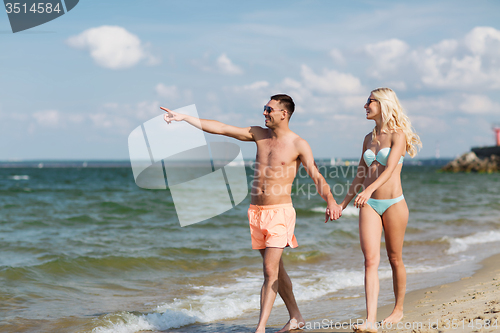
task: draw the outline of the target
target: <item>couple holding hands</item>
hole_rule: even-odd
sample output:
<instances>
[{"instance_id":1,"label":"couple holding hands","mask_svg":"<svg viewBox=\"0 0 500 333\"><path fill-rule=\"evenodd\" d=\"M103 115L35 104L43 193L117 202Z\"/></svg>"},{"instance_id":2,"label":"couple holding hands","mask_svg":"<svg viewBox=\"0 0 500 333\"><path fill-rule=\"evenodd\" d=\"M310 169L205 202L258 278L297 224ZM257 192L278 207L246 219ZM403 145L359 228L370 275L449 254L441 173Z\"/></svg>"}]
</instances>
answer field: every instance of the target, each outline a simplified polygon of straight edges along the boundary
<instances>
[{"instance_id":1,"label":"couple holding hands","mask_svg":"<svg viewBox=\"0 0 500 333\"><path fill-rule=\"evenodd\" d=\"M263 333L277 294L282 297L291 318L279 332L303 328L305 324L294 297L291 281L283 265L282 254L285 247L296 248L298 244L294 234L295 214L291 198L292 184L301 163L314 182L320 195L327 203L325 222L338 219L355 196L354 205L359 208L359 229L360 241L365 260L365 292L367 315L365 322L352 328L357 332L377 332L376 314L379 289L378 271L382 230L384 230L386 248L393 275L393 287L395 295L395 305L392 312L382 323L398 323L403 317L403 304L406 287L406 272L402 258L402 249L409 212L402 192L401 179L402 163L406 152L412 157L416 155L416 148L421 145L419 137L412 129L410 121L402 108L394 91L388 88L379 88L372 91L365 105L366 118L375 121L375 128L364 137L362 153L356 175L343 201L339 205L335 200L327 183L315 164L311 149L308 142L290 130L288 125L295 108L292 98L285 94L274 95L264 107L265 127L255 126L241 128L210 120L200 119L161 108L168 113L163 117L168 124L174 121L184 121L208 133L228 136L243 141L254 141L258 147L248 215L253 249L259 249L263 259L264 282L261 291L259 320L255 333Z\"/></svg>"}]
</instances>

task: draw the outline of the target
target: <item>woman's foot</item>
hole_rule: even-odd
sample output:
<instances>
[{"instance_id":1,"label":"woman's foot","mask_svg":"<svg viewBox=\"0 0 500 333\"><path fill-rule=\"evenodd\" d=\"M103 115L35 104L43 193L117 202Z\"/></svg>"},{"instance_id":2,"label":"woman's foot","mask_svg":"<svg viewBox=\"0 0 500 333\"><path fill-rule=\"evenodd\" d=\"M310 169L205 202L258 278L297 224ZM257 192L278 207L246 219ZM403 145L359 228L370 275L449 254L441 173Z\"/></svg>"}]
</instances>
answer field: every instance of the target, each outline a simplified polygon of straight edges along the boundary
<instances>
[{"instance_id":1,"label":"woman's foot","mask_svg":"<svg viewBox=\"0 0 500 333\"><path fill-rule=\"evenodd\" d=\"M355 333L374 333L378 332L377 326L378 328L378 323L374 322L365 321L361 324L355 324L353 325L353 329Z\"/></svg>"},{"instance_id":2,"label":"woman's foot","mask_svg":"<svg viewBox=\"0 0 500 333\"><path fill-rule=\"evenodd\" d=\"M276 333L280 333L297 330L301 330L304 328L305 324L303 318L300 318L300 320L293 318L294 319L290 319L284 327Z\"/></svg>"},{"instance_id":3,"label":"woman's foot","mask_svg":"<svg viewBox=\"0 0 500 333\"><path fill-rule=\"evenodd\" d=\"M382 321L382 325L393 324L395 324L401 321L404 315L403 316L403 311L398 311L394 310L387 318Z\"/></svg>"}]
</instances>

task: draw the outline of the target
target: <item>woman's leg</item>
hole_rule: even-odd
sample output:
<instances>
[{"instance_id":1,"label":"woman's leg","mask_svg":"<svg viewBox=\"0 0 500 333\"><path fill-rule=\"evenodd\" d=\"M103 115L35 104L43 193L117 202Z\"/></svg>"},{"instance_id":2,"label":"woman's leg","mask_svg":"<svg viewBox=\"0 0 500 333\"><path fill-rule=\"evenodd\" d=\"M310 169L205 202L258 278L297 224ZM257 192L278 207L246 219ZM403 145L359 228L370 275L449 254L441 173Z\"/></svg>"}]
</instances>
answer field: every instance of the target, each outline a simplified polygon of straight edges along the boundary
<instances>
[{"instance_id":1,"label":"woman's leg","mask_svg":"<svg viewBox=\"0 0 500 333\"><path fill-rule=\"evenodd\" d=\"M382 229L382 221L380 215L377 214L373 208L368 205L366 205L360 209L359 220L359 231L361 248L363 252L365 261L365 292L367 315L367 322L373 325L376 321L377 309L377 303L379 288L378 268L380 261L380 248Z\"/></svg>"},{"instance_id":2,"label":"woman's leg","mask_svg":"<svg viewBox=\"0 0 500 333\"><path fill-rule=\"evenodd\" d=\"M402 252L405 232L408 220L409 212L405 199L388 208L382 217L382 221L384 230L387 254L392 269L393 277L393 286L395 297L395 306L393 312L383 321L389 323L397 323L403 318L403 306L406 289L406 272L402 257Z\"/></svg>"}]
</instances>

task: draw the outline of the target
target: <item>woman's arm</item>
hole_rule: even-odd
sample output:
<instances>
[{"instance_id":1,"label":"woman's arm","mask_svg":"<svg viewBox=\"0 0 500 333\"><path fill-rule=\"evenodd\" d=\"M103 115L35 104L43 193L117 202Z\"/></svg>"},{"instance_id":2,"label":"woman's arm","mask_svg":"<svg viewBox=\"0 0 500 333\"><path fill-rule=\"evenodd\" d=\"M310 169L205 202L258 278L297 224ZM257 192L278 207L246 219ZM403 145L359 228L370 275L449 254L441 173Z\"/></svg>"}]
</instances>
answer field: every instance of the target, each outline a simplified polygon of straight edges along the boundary
<instances>
[{"instance_id":1,"label":"woman's arm","mask_svg":"<svg viewBox=\"0 0 500 333\"><path fill-rule=\"evenodd\" d=\"M365 138L363 143L362 154L358 166L356 175L345 197L341 203L342 209L345 209L352 199L358 193L360 189L360 185L362 185L366 177L368 167L367 166L364 160L363 155L367 145L367 139L370 134Z\"/></svg>"}]
</instances>

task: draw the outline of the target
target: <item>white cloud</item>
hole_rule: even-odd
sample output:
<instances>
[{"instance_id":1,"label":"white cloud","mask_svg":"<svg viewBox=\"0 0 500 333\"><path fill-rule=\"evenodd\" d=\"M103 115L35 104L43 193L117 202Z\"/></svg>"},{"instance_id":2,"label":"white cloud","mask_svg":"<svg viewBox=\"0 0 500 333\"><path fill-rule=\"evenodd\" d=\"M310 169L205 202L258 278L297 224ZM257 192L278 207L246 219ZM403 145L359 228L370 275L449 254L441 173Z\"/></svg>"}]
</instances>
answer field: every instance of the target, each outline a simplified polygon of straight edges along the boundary
<instances>
[{"instance_id":1,"label":"white cloud","mask_svg":"<svg viewBox=\"0 0 500 333\"><path fill-rule=\"evenodd\" d=\"M150 119L163 113L162 109L159 109L160 103L159 101L144 101L133 104L123 104L112 102L104 103L96 112L90 113L85 116L85 119L89 120L93 127L96 128L106 129L110 132L124 134L129 133L133 128Z\"/></svg>"},{"instance_id":2,"label":"white cloud","mask_svg":"<svg viewBox=\"0 0 500 333\"><path fill-rule=\"evenodd\" d=\"M410 119L411 119L412 126L416 129L417 135L423 132L432 133L442 133L450 129L449 122L443 119L434 116L416 115L412 115Z\"/></svg>"},{"instance_id":3,"label":"white cloud","mask_svg":"<svg viewBox=\"0 0 500 333\"><path fill-rule=\"evenodd\" d=\"M179 90L176 86L165 86L164 84L160 83L155 87L155 91L156 91L158 95L167 99L175 99L179 98L180 95Z\"/></svg>"},{"instance_id":4,"label":"white cloud","mask_svg":"<svg viewBox=\"0 0 500 333\"><path fill-rule=\"evenodd\" d=\"M212 92L210 92L206 94L206 98L208 102L213 103L218 103L220 99L219 100L219 96L216 93Z\"/></svg>"},{"instance_id":5,"label":"white cloud","mask_svg":"<svg viewBox=\"0 0 500 333\"><path fill-rule=\"evenodd\" d=\"M78 35L70 37L66 42L70 46L75 48L89 50L91 56L97 64L105 68L114 69L122 69L131 67L137 64L143 59L147 59L150 65L159 63L159 59L149 55L141 41L137 36L118 26L102 26L95 28L87 29Z\"/></svg>"},{"instance_id":6,"label":"white cloud","mask_svg":"<svg viewBox=\"0 0 500 333\"><path fill-rule=\"evenodd\" d=\"M115 123L113 117L106 113L95 113L93 114L89 114L89 117L93 123L95 127L102 128L109 128L114 127Z\"/></svg>"},{"instance_id":7,"label":"white cloud","mask_svg":"<svg viewBox=\"0 0 500 333\"><path fill-rule=\"evenodd\" d=\"M126 108L120 108L120 112L106 112L92 113L88 115L88 117L95 128L104 129L108 132L111 132L123 134L127 134L135 127L141 124L141 121L131 121L132 117L127 115L131 112L127 112ZM141 116L140 111L134 110L134 118L138 118ZM144 120L147 120L151 118L151 116L146 116ZM157 115L160 113L158 111L153 115Z\"/></svg>"},{"instance_id":8,"label":"white cloud","mask_svg":"<svg viewBox=\"0 0 500 333\"><path fill-rule=\"evenodd\" d=\"M284 93L290 95L294 100L296 104L295 114L316 114L347 113L353 110L359 110L360 114L364 113L363 108L364 101L366 100L366 91L362 86L360 80L351 74L347 73L341 73L334 70L324 69L321 74L317 74L306 65L302 65L299 80L294 79L286 76L281 82L273 84L266 81L258 81L242 86L227 87L228 91L242 94L241 98L248 100L248 105L258 107L263 103L267 102L269 93Z\"/></svg>"},{"instance_id":9,"label":"white cloud","mask_svg":"<svg viewBox=\"0 0 500 333\"><path fill-rule=\"evenodd\" d=\"M433 45L413 49L404 41L397 39L391 39L376 43L366 45L363 50L372 60L368 67L368 75L374 78L387 80L387 84L399 90L405 90L412 87L419 88L437 88L445 90L460 89L480 90L489 89L500 89L500 31L492 27L476 27L460 39L445 39Z\"/></svg>"},{"instance_id":10,"label":"white cloud","mask_svg":"<svg viewBox=\"0 0 500 333\"><path fill-rule=\"evenodd\" d=\"M405 81L389 81L387 84L387 86L392 88L393 89L401 91L403 91L407 90L407 86Z\"/></svg>"},{"instance_id":11,"label":"white cloud","mask_svg":"<svg viewBox=\"0 0 500 333\"><path fill-rule=\"evenodd\" d=\"M310 126L308 127L314 126L318 125L317 124L315 120L316 119L309 119L309 120L302 124L300 125L306 126Z\"/></svg>"},{"instance_id":12,"label":"white cloud","mask_svg":"<svg viewBox=\"0 0 500 333\"><path fill-rule=\"evenodd\" d=\"M62 113L57 110L43 110L32 113L32 117L38 125L46 127L65 127L69 123L81 123L85 120L85 116L80 114L74 114Z\"/></svg>"},{"instance_id":13,"label":"white cloud","mask_svg":"<svg viewBox=\"0 0 500 333\"><path fill-rule=\"evenodd\" d=\"M66 115L65 117L69 122L76 123L81 123L85 120L85 116L81 114L68 114L70 115Z\"/></svg>"},{"instance_id":14,"label":"white cloud","mask_svg":"<svg viewBox=\"0 0 500 333\"><path fill-rule=\"evenodd\" d=\"M160 98L153 100L145 100L136 103L130 104L111 102L105 103L101 105L100 109L85 116L95 128L103 128L116 133L125 134L129 133L132 129L144 122L164 113L159 106L164 106L173 109L187 105L192 103L193 96L190 90L186 90L180 89L176 86L167 86L162 83L158 83L154 89Z\"/></svg>"},{"instance_id":15,"label":"white cloud","mask_svg":"<svg viewBox=\"0 0 500 333\"><path fill-rule=\"evenodd\" d=\"M341 51L337 49L332 49L329 53L329 54L336 64L341 65L345 64L345 60L343 56Z\"/></svg>"},{"instance_id":16,"label":"white cloud","mask_svg":"<svg viewBox=\"0 0 500 333\"><path fill-rule=\"evenodd\" d=\"M243 86L243 90L258 90L263 88L267 88L269 86L269 82L265 81L258 81L251 84Z\"/></svg>"},{"instance_id":17,"label":"white cloud","mask_svg":"<svg viewBox=\"0 0 500 333\"><path fill-rule=\"evenodd\" d=\"M29 120L30 116L27 114L20 113L14 112L1 112L1 109L0 112L0 119L14 120L17 121L24 121L22 122Z\"/></svg>"},{"instance_id":18,"label":"white cloud","mask_svg":"<svg viewBox=\"0 0 500 333\"><path fill-rule=\"evenodd\" d=\"M34 119L36 120L38 124L45 126L51 127L55 127L59 125L61 120L61 118L60 113L56 110L48 110L46 111L38 111L34 113L33 114Z\"/></svg>"},{"instance_id":19,"label":"white cloud","mask_svg":"<svg viewBox=\"0 0 500 333\"><path fill-rule=\"evenodd\" d=\"M482 64L480 56L465 56L461 59L444 57L429 48L424 55L416 55L415 58L422 59L418 61L421 69L421 79L423 83L430 87L443 88L452 88L456 89L482 86L495 78L489 77L488 73L484 73L481 69Z\"/></svg>"},{"instance_id":20,"label":"white cloud","mask_svg":"<svg viewBox=\"0 0 500 333\"><path fill-rule=\"evenodd\" d=\"M119 106L119 104L114 102L109 102L111 103L105 103L103 106L103 107L111 109L117 109Z\"/></svg>"},{"instance_id":21,"label":"white cloud","mask_svg":"<svg viewBox=\"0 0 500 333\"><path fill-rule=\"evenodd\" d=\"M290 95L294 100L296 104L296 108L295 113L300 113L304 110L301 108L301 104L306 103L307 100L313 95L311 91L300 82L292 78L286 77L279 83L273 86L273 91Z\"/></svg>"},{"instance_id":22,"label":"white cloud","mask_svg":"<svg viewBox=\"0 0 500 333\"><path fill-rule=\"evenodd\" d=\"M256 107L260 108L263 105L268 101L270 91L275 91L275 87L270 88L270 83L266 81L257 81L246 85L240 86L224 87L223 89L231 94L235 93L239 95L238 100L243 101L247 106Z\"/></svg>"},{"instance_id":23,"label":"white cloud","mask_svg":"<svg viewBox=\"0 0 500 333\"><path fill-rule=\"evenodd\" d=\"M157 101L143 101L138 103L134 109L134 112L137 118L143 120L148 120L151 118L163 113L165 112L160 109L160 103Z\"/></svg>"},{"instance_id":24,"label":"white cloud","mask_svg":"<svg viewBox=\"0 0 500 333\"><path fill-rule=\"evenodd\" d=\"M410 48L407 43L398 39L392 39L373 44L369 44L365 46L366 53L372 57L374 61L374 67L371 68L369 72L370 75L378 78L385 77L387 73L385 72L392 72L407 58L406 56Z\"/></svg>"},{"instance_id":25,"label":"white cloud","mask_svg":"<svg viewBox=\"0 0 500 333\"><path fill-rule=\"evenodd\" d=\"M353 110L358 110L362 113L365 114L364 105L367 99L367 95L352 95L350 96L343 96L339 97L339 101L343 107L344 109Z\"/></svg>"},{"instance_id":26,"label":"white cloud","mask_svg":"<svg viewBox=\"0 0 500 333\"><path fill-rule=\"evenodd\" d=\"M298 89L302 87L301 83L293 79L289 78L285 78L282 83L282 85L285 89L286 88Z\"/></svg>"},{"instance_id":27,"label":"white cloud","mask_svg":"<svg viewBox=\"0 0 500 333\"><path fill-rule=\"evenodd\" d=\"M226 54L222 54L217 58L216 63L217 69L222 73L226 74L233 75L243 74L243 70L241 68L234 64L232 62L227 56Z\"/></svg>"},{"instance_id":28,"label":"white cloud","mask_svg":"<svg viewBox=\"0 0 500 333\"><path fill-rule=\"evenodd\" d=\"M474 54L482 55L490 52L500 56L500 31L494 28L490 27L475 27L471 32L466 35L464 40L466 45L470 51Z\"/></svg>"},{"instance_id":29,"label":"white cloud","mask_svg":"<svg viewBox=\"0 0 500 333\"><path fill-rule=\"evenodd\" d=\"M363 91L363 88L359 79L351 74L336 72L338 71L332 70L324 69L321 75L318 75L306 65L301 65L301 75L305 86L309 89L320 93L333 94L354 94Z\"/></svg>"},{"instance_id":30,"label":"white cloud","mask_svg":"<svg viewBox=\"0 0 500 333\"><path fill-rule=\"evenodd\" d=\"M403 106L411 116L415 115L419 115L438 116L453 112L456 110L456 105L453 103L457 97L453 96L441 96L437 97L429 96L424 96L422 95L412 99L402 100L401 102Z\"/></svg>"},{"instance_id":31,"label":"white cloud","mask_svg":"<svg viewBox=\"0 0 500 333\"><path fill-rule=\"evenodd\" d=\"M190 89L181 90L176 85L167 86L162 83L156 84L155 90L158 95L163 98L166 102L171 103L184 103L188 104L193 102L193 95Z\"/></svg>"},{"instance_id":32,"label":"white cloud","mask_svg":"<svg viewBox=\"0 0 500 333\"><path fill-rule=\"evenodd\" d=\"M457 40L451 39L446 39L431 47L437 52L437 53L443 56L453 56L458 49L459 44Z\"/></svg>"},{"instance_id":33,"label":"white cloud","mask_svg":"<svg viewBox=\"0 0 500 333\"><path fill-rule=\"evenodd\" d=\"M412 60L417 66L422 82L429 87L448 89L500 89L500 61L498 61L500 54L500 31L490 27L476 27L460 41L450 40L445 40L422 51L416 51L412 52Z\"/></svg>"},{"instance_id":34,"label":"white cloud","mask_svg":"<svg viewBox=\"0 0 500 333\"><path fill-rule=\"evenodd\" d=\"M464 94L464 101L459 105L459 109L469 114L478 114L497 113L500 109L500 104L493 102L488 96L482 95L478 95Z\"/></svg>"},{"instance_id":35,"label":"white cloud","mask_svg":"<svg viewBox=\"0 0 500 333\"><path fill-rule=\"evenodd\" d=\"M229 75L239 75L244 73L242 68L234 64L230 58L223 52L218 58L214 60L208 52L204 54L202 59L195 60L191 61L192 65L206 72L212 72L224 74Z\"/></svg>"}]
</instances>

